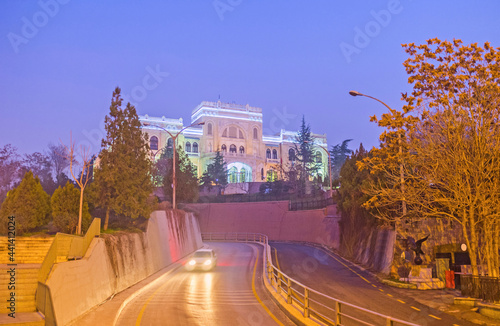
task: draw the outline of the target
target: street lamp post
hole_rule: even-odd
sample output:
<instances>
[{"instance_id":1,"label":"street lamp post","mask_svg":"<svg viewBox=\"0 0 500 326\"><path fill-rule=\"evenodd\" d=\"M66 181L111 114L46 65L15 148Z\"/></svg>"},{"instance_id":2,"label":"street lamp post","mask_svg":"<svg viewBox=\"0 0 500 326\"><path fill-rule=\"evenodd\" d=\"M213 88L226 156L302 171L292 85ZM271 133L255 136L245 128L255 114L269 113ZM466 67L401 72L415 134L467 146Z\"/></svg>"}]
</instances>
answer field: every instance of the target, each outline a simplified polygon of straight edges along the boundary
<instances>
[{"instance_id":1,"label":"street lamp post","mask_svg":"<svg viewBox=\"0 0 500 326\"><path fill-rule=\"evenodd\" d=\"M183 128L178 132L174 135L164 128L159 126L155 126L163 130L169 134L173 141L173 167L172 184L173 191L172 198L172 208L176 210L176 140L179 135L187 128L199 125L203 125L206 123L204 122L199 122L201 123L192 124Z\"/></svg>"},{"instance_id":2,"label":"street lamp post","mask_svg":"<svg viewBox=\"0 0 500 326\"><path fill-rule=\"evenodd\" d=\"M401 191L403 196L402 205L402 215L405 216L407 212L405 197L404 173L403 168L403 164L404 163L400 162L400 181ZM394 116L396 113L396 111L387 105L387 104L380 100L374 97L360 93L352 90L348 92L352 96L362 96L370 98L377 101L385 106ZM401 132L398 132L398 137L399 155L401 159L402 157L402 151Z\"/></svg>"}]
</instances>

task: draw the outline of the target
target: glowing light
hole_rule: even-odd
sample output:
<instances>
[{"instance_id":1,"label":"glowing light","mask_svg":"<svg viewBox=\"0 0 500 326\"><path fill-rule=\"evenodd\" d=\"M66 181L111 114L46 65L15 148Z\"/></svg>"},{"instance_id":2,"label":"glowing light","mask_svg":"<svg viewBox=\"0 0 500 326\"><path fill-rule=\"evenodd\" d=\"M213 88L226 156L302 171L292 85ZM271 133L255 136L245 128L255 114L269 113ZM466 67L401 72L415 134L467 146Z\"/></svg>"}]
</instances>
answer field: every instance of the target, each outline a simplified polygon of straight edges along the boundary
<instances>
[{"instance_id":1,"label":"glowing light","mask_svg":"<svg viewBox=\"0 0 500 326\"><path fill-rule=\"evenodd\" d=\"M211 259L207 260L203 263L206 265L209 265L213 262L210 260Z\"/></svg>"},{"instance_id":2,"label":"glowing light","mask_svg":"<svg viewBox=\"0 0 500 326\"><path fill-rule=\"evenodd\" d=\"M194 260L190 260L189 263L189 265L195 265L196 263L196 261Z\"/></svg>"}]
</instances>

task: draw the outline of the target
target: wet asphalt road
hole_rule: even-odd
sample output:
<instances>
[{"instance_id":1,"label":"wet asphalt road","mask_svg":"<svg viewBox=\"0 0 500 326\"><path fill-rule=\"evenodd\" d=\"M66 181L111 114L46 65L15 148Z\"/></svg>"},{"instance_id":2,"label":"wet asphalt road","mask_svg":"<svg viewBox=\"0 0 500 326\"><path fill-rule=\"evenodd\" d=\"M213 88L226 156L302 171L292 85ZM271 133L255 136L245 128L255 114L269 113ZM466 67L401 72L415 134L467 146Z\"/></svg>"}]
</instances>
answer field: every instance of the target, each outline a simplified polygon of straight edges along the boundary
<instances>
[{"instance_id":1,"label":"wet asphalt road","mask_svg":"<svg viewBox=\"0 0 500 326\"><path fill-rule=\"evenodd\" d=\"M465 321L457 319L452 316L438 310L430 308L417 302L408 296L403 296L395 291L390 287L380 283L370 274L361 270L337 256L329 255L322 249L301 244L281 243L270 243L276 251L272 250L273 261L276 266L276 252L280 268L288 275L307 286L340 300L386 315L416 324L425 326L436 325L454 325L469 326L476 325ZM385 325L384 320L364 315L371 323ZM341 322L350 325L359 325L359 323L352 323L346 318ZM348 308L340 310L348 312ZM349 313L354 312L352 308Z\"/></svg>"},{"instance_id":2,"label":"wet asphalt road","mask_svg":"<svg viewBox=\"0 0 500 326\"><path fill-rule=\"evenodd\" d=\"M254 244L206 242L209 246L215 250L218 257L217 266L213 271L205 272L201 271L189 272L181 268L172 273L166 281L140 295L128 304L120 316L117 325L246 325L254 326L267 325L293 325L270 298L262 283L262 246Z\"/></svg>"}]
</instances>

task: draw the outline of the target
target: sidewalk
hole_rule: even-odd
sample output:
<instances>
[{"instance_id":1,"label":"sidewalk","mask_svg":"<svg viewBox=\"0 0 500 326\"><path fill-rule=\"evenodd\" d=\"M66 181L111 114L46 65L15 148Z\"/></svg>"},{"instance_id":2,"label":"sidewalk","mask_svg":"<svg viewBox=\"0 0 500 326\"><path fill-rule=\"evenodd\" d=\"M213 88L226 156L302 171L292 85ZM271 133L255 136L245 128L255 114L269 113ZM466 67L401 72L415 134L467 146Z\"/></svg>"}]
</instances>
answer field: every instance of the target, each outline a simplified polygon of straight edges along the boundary
<instances>
[{"instance_id":1,"label":"sidewalk","mask_svg":"<svg viewBox=\"0 0 500 326\"><path fill-rule=\"evenodd\" d=\"M97 325L110 326L114 325L119 315L126 305L136 297L151 288L157 287L174 271L183 266L188 257L185 257L174 263L155 273L143 280L113 296L103 303L93 308L83 315L72 321L69 325L76 326L93 326Z\"/></svg>"},{"instance_id":2,"label":"sidewalk","mask_svg":"<svg viewBox=\"0 0 500 326\"><path fill-rule=\"evenodd\" d=\"M464 305L454 305L454 298L458 297L462 297L460 291L452 289L434 290L416 290L391 287L392 290L403 296L409 297L422 304L453 316L459 319L465 320L479 325L496 326L500 325L500 320L487 317L477 312L478 308Z\"/></svg>"}]
</instances>

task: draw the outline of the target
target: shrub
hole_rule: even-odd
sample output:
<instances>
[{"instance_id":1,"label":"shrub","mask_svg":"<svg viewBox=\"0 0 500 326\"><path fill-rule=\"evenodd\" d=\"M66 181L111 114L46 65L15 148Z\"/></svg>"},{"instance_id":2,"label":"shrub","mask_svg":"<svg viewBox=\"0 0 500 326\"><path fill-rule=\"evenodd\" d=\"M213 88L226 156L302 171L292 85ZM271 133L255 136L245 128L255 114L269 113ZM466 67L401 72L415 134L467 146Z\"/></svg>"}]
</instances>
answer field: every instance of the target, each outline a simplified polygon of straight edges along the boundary
<instances>
[{"instance_id":1,"label":"shrub","mask_svg":"<svg viewBox=\"0 0 500 326\"><path fill-rule=\"evenodd\" d=\"M50 197L43 189L38 177L35 177L31 171L28 171L23 178L19 186L9 191L0 209L0 233L6 233L8 216L15 216L16 230L17 234L23 234L24 232L31 231L38 227L49 223L51 209L50 206Z\"/></svg>"}]
</instances>

